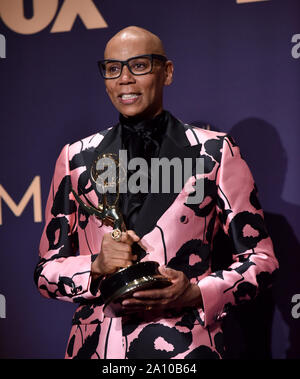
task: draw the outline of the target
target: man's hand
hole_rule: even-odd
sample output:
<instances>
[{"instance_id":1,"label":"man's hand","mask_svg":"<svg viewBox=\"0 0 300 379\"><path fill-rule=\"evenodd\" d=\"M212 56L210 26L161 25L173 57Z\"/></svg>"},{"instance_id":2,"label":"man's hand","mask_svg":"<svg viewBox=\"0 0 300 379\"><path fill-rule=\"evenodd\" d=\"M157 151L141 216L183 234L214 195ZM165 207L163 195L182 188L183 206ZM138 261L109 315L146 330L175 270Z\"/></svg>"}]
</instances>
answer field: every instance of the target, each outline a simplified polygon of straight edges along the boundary
<instances>
[{"instance_id":1,"label":"man's hand","mask_svg":"<svg viewBox=\"0 0 300 379\"><path fill-rule=\"evenodd\" d=\"M93 262L91 267L92 271L92 278L95 279L101 275L105 275L115 273L119 268L123 268L132 265L132 261L136 260L137 256L132 254L132 249L131 247L134 242L138 242L140 239L133 230L129 230L125 232L122 232L121 240L117 242L112 238L111 233L106 233L103 238L100 252L94 262Z\"/></svg>"},{"instance_id":2,"label":"man's hand","mask_svg":"<svg viewBox=\"0 0 300 379\"><path fill-rule=\"evenodd\" d=\"M202 298L200 288L195 284L190 283L190 282L183 272L160 266L159 270L161 274L169 278L172 284L166 288L141 291L138 291L134 293L132 298L127 299L122 302L123 309L129 312L135 312L153 309L154 310L168 310L172 309L179 310L185 307L202 307Z\"/></svg>"}]
</instances>

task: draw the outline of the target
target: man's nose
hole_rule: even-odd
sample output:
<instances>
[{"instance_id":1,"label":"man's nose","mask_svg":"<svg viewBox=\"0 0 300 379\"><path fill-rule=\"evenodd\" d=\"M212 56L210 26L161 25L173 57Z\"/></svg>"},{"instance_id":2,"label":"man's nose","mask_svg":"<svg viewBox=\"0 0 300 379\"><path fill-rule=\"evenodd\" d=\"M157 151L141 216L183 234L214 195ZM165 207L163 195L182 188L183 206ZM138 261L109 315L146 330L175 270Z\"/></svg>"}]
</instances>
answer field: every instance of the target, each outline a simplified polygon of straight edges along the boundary
<instances>
[{"instance_id":1,"label":"man's nose","mask_svg":"<svg viewBox=\"0 0 300 379\"><path fill-rule=\"evenodd\" d=\"M122 72L119 78L119 84L123 84L134 83L135 81L134 75L130 72L129 68L125 65L124 64L122 71Z\"/></svg>"}]
</instances>

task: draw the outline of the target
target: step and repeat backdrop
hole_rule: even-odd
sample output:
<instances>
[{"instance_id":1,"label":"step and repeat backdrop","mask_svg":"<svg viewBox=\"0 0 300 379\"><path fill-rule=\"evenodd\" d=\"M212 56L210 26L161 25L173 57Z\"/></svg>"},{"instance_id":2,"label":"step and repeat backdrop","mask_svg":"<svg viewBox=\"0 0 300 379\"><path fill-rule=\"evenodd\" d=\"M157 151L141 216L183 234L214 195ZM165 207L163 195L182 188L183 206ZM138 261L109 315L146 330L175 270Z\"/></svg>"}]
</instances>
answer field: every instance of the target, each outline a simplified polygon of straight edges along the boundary
<instances>
[{"instance_id":1,"label":"step and repeat backdrop","mask_svg":"<svg viewBox=\"0 0 300 379\"><path fill-rule=\"evenodd\" d=\"M300 0L189 0L183 1L163 0L142 1L76 0L0 0L0 358L63 358L75 305L42 298L36 289L33 279L33 271L38 259L38 247L44 220L44 210L56 159L63 146L111 126L118 120L118 115L108 99L96 62L102 58L106 42L119 30L130 25L141 26L159 35L164 43L168 56L175 64L174 83L165 90L165 107L178 118L188 123L211 125L210 129L228 132L235 138L254 175L268 226L280 265L279 274L271 294L243 307L226 322L224 328L228 330L228 344L233 356L281 358L300 358L300 158Z\"/></svg>"}]
</instances>

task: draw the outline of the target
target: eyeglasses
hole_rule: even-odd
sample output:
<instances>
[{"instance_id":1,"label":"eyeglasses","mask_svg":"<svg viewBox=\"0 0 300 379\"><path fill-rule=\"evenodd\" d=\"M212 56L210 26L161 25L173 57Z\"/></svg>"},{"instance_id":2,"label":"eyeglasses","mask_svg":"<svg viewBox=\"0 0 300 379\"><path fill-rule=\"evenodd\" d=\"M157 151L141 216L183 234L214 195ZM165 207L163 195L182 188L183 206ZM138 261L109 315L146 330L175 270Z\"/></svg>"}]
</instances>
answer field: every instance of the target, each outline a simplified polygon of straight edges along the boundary
<instances>
[{"instance_id":1,"label":"eyeglasses","mask_svg":"<svg viewBox=\"0 0 300 379\"><path fill-rule=\"evenodd\" d=\"M153 60L157 59L166 63L167 59L165 56L157 54L147 54L133 57L125 61L121 61L112 59L108 60L102 60L97 62L101 74L104 79L115 79L121 76L124 64L126 65L130 72L134 75L144 75L152 72L153 66Z\"/></svg>"}]
</instances>

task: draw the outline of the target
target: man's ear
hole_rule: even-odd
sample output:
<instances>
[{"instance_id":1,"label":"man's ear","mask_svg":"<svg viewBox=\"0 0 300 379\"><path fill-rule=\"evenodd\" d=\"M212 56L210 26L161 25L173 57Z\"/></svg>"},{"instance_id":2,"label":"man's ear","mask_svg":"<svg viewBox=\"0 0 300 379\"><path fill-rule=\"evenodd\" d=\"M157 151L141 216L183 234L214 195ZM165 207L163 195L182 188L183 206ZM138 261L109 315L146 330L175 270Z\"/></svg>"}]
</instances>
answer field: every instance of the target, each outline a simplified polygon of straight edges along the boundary
<instances>
[{"instance_id":1,"label":"man's ear","mask_svg":"<svg viewBox=\"0 0 300 379\"><path fill-rule=\"evenodd\" d=\"M165 65L165 78L164 85L168 86L169 85L171 84L173 80L174 66L172 61L168 60Z\"/></svg>"}]
</instances>

